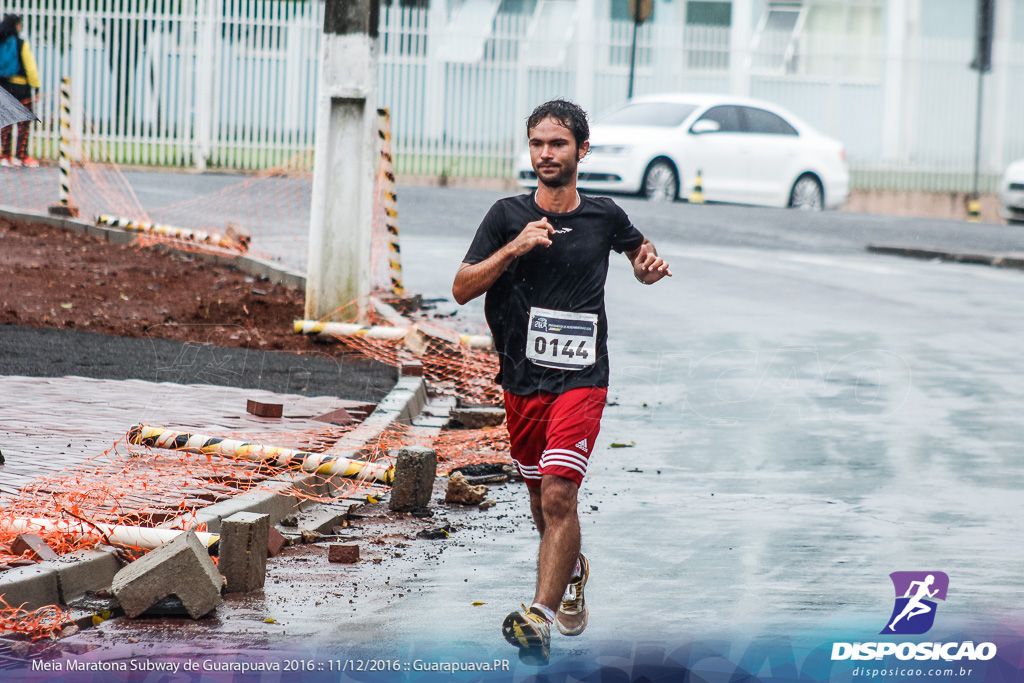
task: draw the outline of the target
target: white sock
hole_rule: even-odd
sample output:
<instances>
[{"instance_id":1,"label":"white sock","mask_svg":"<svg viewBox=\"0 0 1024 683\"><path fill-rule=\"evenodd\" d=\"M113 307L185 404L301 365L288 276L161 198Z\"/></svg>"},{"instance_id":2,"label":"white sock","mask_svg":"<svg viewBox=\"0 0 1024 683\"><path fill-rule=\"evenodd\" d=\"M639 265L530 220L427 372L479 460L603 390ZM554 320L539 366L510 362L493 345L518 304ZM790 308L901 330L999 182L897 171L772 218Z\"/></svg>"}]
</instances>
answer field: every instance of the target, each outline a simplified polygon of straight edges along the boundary
<instances>
[{"instance_id":1,"label":"white sock","mask_svg":"<svg viewBox=\"0 0 1024 683\"><path fill-rule=\"evenodd\" d=\"M549 624L553 622L555 618L555 612L550 608L540 603L536 602L530 606L538 610L542 613Z\"/></svg>"}]
</instances>

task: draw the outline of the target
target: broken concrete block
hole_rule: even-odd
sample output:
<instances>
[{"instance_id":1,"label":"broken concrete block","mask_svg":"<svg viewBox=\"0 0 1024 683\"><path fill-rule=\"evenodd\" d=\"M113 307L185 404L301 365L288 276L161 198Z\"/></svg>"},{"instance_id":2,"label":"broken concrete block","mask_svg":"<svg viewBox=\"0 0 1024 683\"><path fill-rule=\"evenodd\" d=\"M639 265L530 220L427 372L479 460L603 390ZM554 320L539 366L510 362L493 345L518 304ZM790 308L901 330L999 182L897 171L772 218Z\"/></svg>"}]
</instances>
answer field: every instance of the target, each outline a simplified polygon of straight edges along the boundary
<instances>
[{"instance_id":1,"label":"broken concrete block","mask_svg":"<svg viewBox=\"0 0 1024 683\"><path fill-rule=\"evenodd\" d=\"M34 534L19 534L11 545L11 552L15 555L26 555L30 558L39 561L43 561L56 559L60 556L42 540L43 539Z\"/></svg>"},{"instance_id":2,"label":"broken concrete block","mask_svg":"<svg viewBox=\"0 0 1024 683\"><path fill-rule=\"evenodd\" d=\"M328 561L334 563L355 563L359 561L359 545L331 544L328 549Z\"/></svg>"},{"instance_id":3,"label":"broken concrete block","mask_svg":"<svg viewBox=\"0 0 1024 683\"><path fill-rule=\"evenodd\" d=\"M314 420L336 425L343 426L354 424L356 421L346 409L342 407L313 418Z\"/></svg>"},{"instance_id":4,"label":"broken concrete block","mask_svg":"<svg viewBox=\"0 0 1024 683\"><path fill-rule=\"evenodd\" d=\"M224 579L193 531L186 531L122 569L115 575L111 588L129 619L137 617L148 608L169 595L176 595L182 602L191 617L196 620L221 604L221 590Z\"/></svg>"},{"instance_id":5,"label":"broken concrete block","mask_svg":"<svg viewBox=\"0 0 1024 683\"><path fill-rule=\"evenodd\" d=\"M483 485L472 486L467 482L465 477L459 472L455 472L450 475L445 500L446 503L454 503L468 505L478 505L483 502L488 490L487 486Z\"/></svg>"},{"instance_id":6,"label":"broken concrete block","mask_svg":"<svg viewBox=\"0 0 1024 683\"><path fill-rule=\"evenodd\" d=\"M275 527L271 526L269 529L268 540L268 557L273 557L280 553L283 548L288 544L286 539L284 537Z\"/></svg>"},{"instance_id":7,"label":"broken concrete block","mask_svg":"<svg viewBox=\"0 0 1024 683\"><path fill-rule=\"evenodd\" d=\"M493 427L501 425L505 419L505 411L501 408L457 408L451 410L449 415L451 420L460 424L465 428L470 429L479 429L487 427Z\"/></svg>"},{"instance_id":8,"label":"broken concrete block","mask_svg":"<svg viewBox=\"0 0 1024 683\"><path fill-rule=\"evenodd\" d=\"M223 520L221 524L219 544L219 560L218 569L225 579L227 592L247 593L263 588L265 582L270 530L269 515L244 512L239 512Z\"/></svg>"},{"instance_id":9,"label":"broken concrete block","mask_svg":"<svg viewBox=\"0 0 1024 683\"><path fill-rule=\"evenodd\" d=\"M395 474L389 504L390 510L399 511L428 506L436 473L437 456L436 451L422 446L409 446L401 449L396 461Z\"/></svg>"}]
</instances>

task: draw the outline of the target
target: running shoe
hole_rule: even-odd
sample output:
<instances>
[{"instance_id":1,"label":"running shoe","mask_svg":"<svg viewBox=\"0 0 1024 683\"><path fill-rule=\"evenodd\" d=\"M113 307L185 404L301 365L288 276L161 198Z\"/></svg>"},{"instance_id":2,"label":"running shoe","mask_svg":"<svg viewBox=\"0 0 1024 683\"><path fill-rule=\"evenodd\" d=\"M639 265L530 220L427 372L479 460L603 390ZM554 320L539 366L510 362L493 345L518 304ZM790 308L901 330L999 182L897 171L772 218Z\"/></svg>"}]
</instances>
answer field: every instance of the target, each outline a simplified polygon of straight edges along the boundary
<instances>
[{"instance_id":1,"label":"running shoe","mask_svg":"<svg viewBox=\"0 0 1024 683\"><path fill-rule=\"evenodd\" d=\"M534 607L527 608L522 604L522 610L510 613L505 619L502 626L502 634L508 642L518 648L520 660L525 664L539 666L547 664L549 660L550 644L550 627L544 615Z\"/></svg>"},{"instance_id":2,"label":"running shoe","mask_svg":"<svg viewBox=\"0 0 1024 683\"><path fill-rule=\"evenodd\" d=\"M20 166L16 159L11 159L13 158L5 156L0 158L0 167L13 167Z\"/></svg>"},{"instance_id":3,"label":"running shoe","mask_svg":"<svg viewBox=\"0 0 1024 683\"><path fill-rule=\"evenodd\" d=\"M584 589L589 577L589 563L586 557L580 552L581 575L572 577L556 615L555 622L558 631L564 635L573 636L581 634L587 626L589 611L584 599Z\"/></svg>"},{"instance_id":4,"label":"running shoe","mask_svg":"<svg viewBox=\"0 0 1024 683\"><path fill-rule=\"evenodd\" d=\"M27 156L19 159L21 165L25 167L32 168L37 168L41 165L38 160L32 157Z\"/></svg>"}]
</instances>

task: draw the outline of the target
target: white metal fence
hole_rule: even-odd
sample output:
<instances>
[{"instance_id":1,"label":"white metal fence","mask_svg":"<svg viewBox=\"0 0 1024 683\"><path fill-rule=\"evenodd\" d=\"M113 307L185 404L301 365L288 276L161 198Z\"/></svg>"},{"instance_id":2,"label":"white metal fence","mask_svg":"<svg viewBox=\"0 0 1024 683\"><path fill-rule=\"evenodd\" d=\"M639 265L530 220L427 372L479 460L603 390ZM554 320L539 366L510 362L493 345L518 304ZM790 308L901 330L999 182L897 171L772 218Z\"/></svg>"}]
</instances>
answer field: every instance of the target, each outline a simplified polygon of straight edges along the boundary
<instances>
[{"instance_id":1,"label":"white metal fence","mask_svg":"<svg viewBox=\"0 0 1024 683\"><path fill-rule=\"evenodd\" d=\"M322 10L321 0L8 0L3 10L25 15L25 31L43 72L36 153L55 157L58 83L64 74L73 78L73 125L91 158L107 157L118 163L256 169L278 166L313 147ZM383 6L380 27L380 105L391 108L399 172L459 176L509 177L524 136L523 123L532 106L553 96L573 97L598 117L626 100L632 24L577 16L581 2L543 1L536 15L498 14L496 0L468 0L455 12ZM674 91L741 92L780 103L846 144L856 186L968 191L973 163L976 74L968 69L972 47L969 41L916 41L889 55L882 40L851 43L840 36L808 37L797 47L760 40L754 52L732 49L729 29L653 23L640 30L635 93ZM1024 156L1024 89L1014 86L1024 82L1024 44L996 44L994 71L986 79L981 167L988 189L1007 162Z\"/></svg>"}]
</instances>

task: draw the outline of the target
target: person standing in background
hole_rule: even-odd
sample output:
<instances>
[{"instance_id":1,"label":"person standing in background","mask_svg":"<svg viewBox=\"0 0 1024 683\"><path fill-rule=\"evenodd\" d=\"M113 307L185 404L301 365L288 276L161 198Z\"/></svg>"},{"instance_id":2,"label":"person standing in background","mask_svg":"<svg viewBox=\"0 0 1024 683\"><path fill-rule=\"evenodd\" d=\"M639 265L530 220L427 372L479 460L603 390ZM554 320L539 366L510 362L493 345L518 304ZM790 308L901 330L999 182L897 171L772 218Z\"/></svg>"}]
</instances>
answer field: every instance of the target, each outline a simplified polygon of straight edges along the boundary
<instances>
[{"instance_id":1,"label":"person standing in background","mask_svg":"<svg viewBox=\"0 0 1024 683\"><path fill-rule=\"evenodd\" d=\"M7 14L0 23L0 85L23 104L29 111L33 111L33 98L32 89L41 87L37 64L28 43L21 38L22 19L19 15ZM19 124L16 147L12 156L12 127L4 128L0 133L0 167L22 166L34 168L39 166L39 161L28 155L30 123L24 122Z\"/></svg>"}]
</instances>

